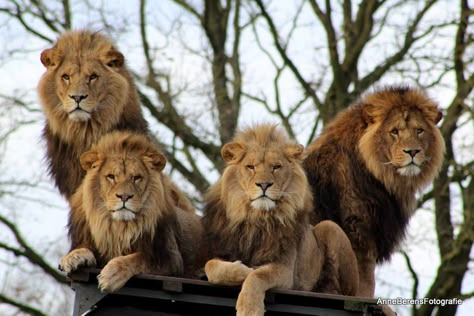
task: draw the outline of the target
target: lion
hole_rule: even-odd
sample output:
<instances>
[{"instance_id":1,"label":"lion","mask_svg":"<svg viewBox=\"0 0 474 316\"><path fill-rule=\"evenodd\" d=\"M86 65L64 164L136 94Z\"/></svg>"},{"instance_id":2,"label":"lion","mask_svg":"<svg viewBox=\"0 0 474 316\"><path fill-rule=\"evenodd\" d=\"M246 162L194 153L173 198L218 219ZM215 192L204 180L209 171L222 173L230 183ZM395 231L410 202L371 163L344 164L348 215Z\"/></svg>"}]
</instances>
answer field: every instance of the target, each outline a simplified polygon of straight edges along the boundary
<instances>
[{"instance_id":1,"label":"lion","mask_svg":"<svg viewBox=\"0 0 474 316\"><path fill-rule=\"evenodd\" d=\"M221 154L227 165L220 179L209 190L205 199L204 214L202 220L205 244L208 245L208 261L205 266L206 274L210 283L231 286L242 285L236 306L238 315L264 315L264 298L266 290L277 287L304 290L312 290L339 294L354 295L358 287L357 262L348 239L340 227L329 221L323 221L314 227L309 224L309 215L312 209L312 195L301 164L304 147L291 141L283 131L271 124L263 124L252 128L245 129L237 133L233 141L224 145Z\"/></svg>"},{"instance_id":2,"label":"lion","mask_svg":"<svg viewBox=\"0 0 474 316\"><path fill-rule=\"evenodd\" d=\"M116 131L103 136L100 141L80 157L80 164L86 172L85 179L71 199L71 206L74 210L72 219L74 227L82 227L80 243L60 260L60 269L69 273L83 266L97 266L103 269L98 277L99 287L102 291L109 292L118 291L132 276L143 273L192 277L197 277L204 264L203 245L202 240L203 234L199 216L186 210L177 208L173 199L173 187L169 178L161 172L166 165L166 158L159 150L145 135L126 131Z\"/></svg>"},{"instance_id":3,"label":"lion","mask_svg":"<svg viewBox=\"0 0 474 316\"><path fill-rule=\"evenodd\" d=\"M383 88L365 96L360 101L338 114L334 120L327 125L320 136L307 149L303 165L313 192L315 215L314 223L323 220L332 220L339 224L349 237L358 260L360 286L358 296L373 297L375 288L374 270L377 263L388 261L404 237L408 223L416 208L416 192L422 191L438 174L443 162L445 146L442 136L436 125L442 117L436 103L420 90L403 86L392 86Z\"/></svg>"}]
</instances>

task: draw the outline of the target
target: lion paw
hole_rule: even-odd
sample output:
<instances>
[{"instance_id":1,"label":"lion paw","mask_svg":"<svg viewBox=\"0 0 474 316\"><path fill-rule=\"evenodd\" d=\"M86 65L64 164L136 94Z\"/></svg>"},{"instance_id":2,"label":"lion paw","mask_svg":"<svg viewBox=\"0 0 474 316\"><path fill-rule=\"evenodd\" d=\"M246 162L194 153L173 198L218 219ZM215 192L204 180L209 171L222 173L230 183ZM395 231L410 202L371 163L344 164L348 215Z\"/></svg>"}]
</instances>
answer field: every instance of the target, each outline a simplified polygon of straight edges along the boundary
<instances>
[{"instance_id":1,"label":"lion paw","mask_svg":"<svg viewBox=\"0 0 474 316\"><path fill-rule=\"evenodd\" d=\"M98 288L103 292L114 292L122 288L129 279L135 275L131 272L127 266L127 263L122 261L120 256L109 261L109 263L102 269L101 273L97 276L98 282Z\"/></svg>"},{"instance_id":2,"label":"lion paw","mask_svg":"<svg viewBox=\"0 0 474 316\"><path fill-rule=\"evenodd\" d=\"M65 256L60 259L59 269L69 274L77 269L82 266L87 266L91 267L96 265L96 260L93 253L89 249L85 248L78 248L80 249L75 249Z\"/></svg>"},{"instance_id":3,"label":"lion paw","mask_svg":"<svg viewBox=\"0 0 474 316\"><path fill-rule=\"evenodd\" d=\"M214 284L229 285L240 285L244 281L248 274L255 270L247 266L240 261L229 262L216 259L214 259L207 262L205 267L205 271L209 282Z\"/></svg>"},{"instance_id":4,"label":"lion paw","mask_svg":"<svg viewBox=\"0 0 474 316\"><path fill-rule=\"evenodd\" d=\"M249 291L242 290L239 295L236 304L237 316L263 316L265 311L264 306L264 296L257 295Z\"/></svg>"}]
</instances>

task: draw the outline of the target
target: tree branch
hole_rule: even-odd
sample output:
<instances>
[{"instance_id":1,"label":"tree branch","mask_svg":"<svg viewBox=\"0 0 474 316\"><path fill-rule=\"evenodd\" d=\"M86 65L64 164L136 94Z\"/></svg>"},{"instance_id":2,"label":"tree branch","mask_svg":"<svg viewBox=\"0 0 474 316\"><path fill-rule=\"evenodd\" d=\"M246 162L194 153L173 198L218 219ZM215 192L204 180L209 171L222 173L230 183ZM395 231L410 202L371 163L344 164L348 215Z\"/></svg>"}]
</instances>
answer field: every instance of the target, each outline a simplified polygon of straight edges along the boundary
<instances>
[{"instance_id":1,"label":"tree branch","mask_svg":"<svg viewBox=\"0 0 474 316\"><path fill-rule=\"evenodd\" d=\"M8 246L4 244L0 244L0 248L2 248L13 253L13 254L17 256L21 256L27 259L31 263L36 266L40 267L46 274L54 278L57 282L67 284L68 282L66 277L56 269L50 266L39 253L38 253L28 244L14 224L2 215L0 215L0 222L2 223L11 231L19 245L24 249L22 250L18 249Z\"/></svg>"},{"instance_id":2,"label":"tree branch","mask_svg":"<svg viewBox=\"0 0 474 316\"><path fill-rule=\"evenodd\" d=\"M315 105L317 109L322 110L323 106L321 102L317 96L315 92L311 87L310 83L305 80L291 59L290 59L279 40L279 35L273 20L268 13L264 5L261 0L255 0L260 9L260 10L268 25L273 39L274 44L279 54L283 61L290 69L299 83L302 87L304 91L311 99Z\"/></svg>"},{"instance_id":3,"label":"tree branch","mask_svg":"<svg viewBox=\"0 0 474 316\"><path fill-rule=\"evenodd\" d=\"M0 294L0 303L3 303L8 304L14 306L20 310L20 311L29 315L36 316L46 316L48 315L44 313L38 309L15 300L1 293Z\"/></svg>"}]
</instances>

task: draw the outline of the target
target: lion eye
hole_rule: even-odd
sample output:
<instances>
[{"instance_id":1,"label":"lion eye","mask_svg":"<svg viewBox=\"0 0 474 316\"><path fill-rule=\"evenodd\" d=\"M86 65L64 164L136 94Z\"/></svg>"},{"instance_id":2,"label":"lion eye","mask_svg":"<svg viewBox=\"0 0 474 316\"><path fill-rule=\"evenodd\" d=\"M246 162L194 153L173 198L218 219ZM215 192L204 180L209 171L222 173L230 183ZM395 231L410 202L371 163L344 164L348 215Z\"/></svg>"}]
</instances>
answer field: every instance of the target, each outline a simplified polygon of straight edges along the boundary
<instances>
[{"instance_id":1,"label":"lion eye","mask_svg":"<svg viewBox=\"0 0 474 316\"><path fill-rule=\"evenodd\" d=\"M399 134L399 130L394 128L395 129L393 129L389 132L393 135L398 135Z\"/></svg>"},{"instance_id":2,"label":"lion eye","mask_svg":"<svg viewBox=\"0 0 474 316\"><path fill-rule=\"evenodd\" d=\"M137 175L132 177L132 182L135 183L136 183L142 180L144 178L140 175Z\"/></svg>"},{"instance_id":3,"label":"lion eye","mask_svg":"<svg viewBox=\"0 0 474 316\"><path fill-rule=\"evenodd\" d=\"M93 74L89 76L89 81L92 81L98 78L98 76L99 75Z\"/></svg>"},{"instance_id":4,"label":"lion eye","mask_svg":"<svg viewBox=\"0 0 474 316\"><path fill-rule=\"evenodd\" d=\"M70 76L67 74L63 74L62 77L63 80L68 81L70 80Z\"/></svg>"},{"instance_id":5,"label":"lion eye","mask_svg":"<svg viewBox=\"0 0 474 316\"><path fill-rule=\"evenodd\" d=\"M249 170L254 170L255 166L254 168L254 165L249 165L251 164L247 165L246 164L246 168Z\"/></svg>"},{"instance_id":6,"label":"lion eye","mask_svg":"<svg viewBox=\"0 0 474 316\"><path fill-rule=\"evenodd\" d=\"M108 180L115 181L115 176L112 174L108 174L106 177Z\"/></svg>"},{"instance_id":7,"label":"lion eye","mask_svg":"<svg viewBox=\"0 0 474 316\"><path fill-rule=\"evenodd\" d=\"M424 133L424 130L422 128L418 128L416 131L417 135L420 135Z\"/></svg>"},{"instance_id":8,"label":"lion eye","mask_svg":"<svg viewBox=\"0 0 474 316\"><path fill-rule=\"evenodd\" d=\"M282 167L281 164L274 164L273 166L273 170L277 170L281 168Z\"/></svg>"}]
</instances>

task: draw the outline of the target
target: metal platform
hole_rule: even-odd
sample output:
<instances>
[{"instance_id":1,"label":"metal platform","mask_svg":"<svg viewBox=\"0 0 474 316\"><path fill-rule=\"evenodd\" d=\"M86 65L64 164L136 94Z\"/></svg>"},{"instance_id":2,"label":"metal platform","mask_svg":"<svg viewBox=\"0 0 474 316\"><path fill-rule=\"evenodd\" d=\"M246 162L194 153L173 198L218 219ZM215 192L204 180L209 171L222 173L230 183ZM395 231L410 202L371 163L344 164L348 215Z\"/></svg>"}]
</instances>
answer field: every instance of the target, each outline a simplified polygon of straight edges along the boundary
<instances>
[{"instance_id":1,"label":"metal platform","mask_svg":"<svg viewBox=\"0 0 474 316\"><path fill-rule=\"evenodd\" d=\"M231 287L215 286L205 281L152 275L141 275L133 278L121 289L117 292L112 294L105 294L98 291L96 277L100 271L96 269L88 269L69 275L72 281L71 286L75 292L74 316L85 315L143 316L156 315L204 315L215 316L235 315L235 305L240 287ZM265 303L266 315L319 315L323 316L364 315L382 315L381 307L377 305L375 300L344 296L322 294L310 292L276 289L267 292Z\"/></svg>"}]
</instances>

